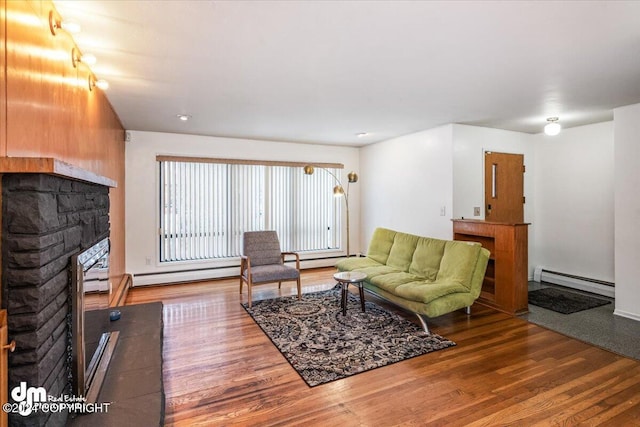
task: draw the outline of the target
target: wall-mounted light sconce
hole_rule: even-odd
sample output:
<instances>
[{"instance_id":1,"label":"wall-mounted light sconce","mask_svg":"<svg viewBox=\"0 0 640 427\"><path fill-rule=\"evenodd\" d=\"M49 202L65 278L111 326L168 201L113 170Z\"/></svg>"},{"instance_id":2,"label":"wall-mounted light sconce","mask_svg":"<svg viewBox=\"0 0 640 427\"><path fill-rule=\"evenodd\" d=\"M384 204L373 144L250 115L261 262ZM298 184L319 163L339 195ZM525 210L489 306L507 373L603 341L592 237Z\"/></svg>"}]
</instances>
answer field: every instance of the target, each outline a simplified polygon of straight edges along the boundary
<instances>
[{"instance_id":1,"label":"wall-mounted light sconce","mask_svg":"<svg viewBox=\"0 0 640 427\"><path fill-rule=\"evenodd\" d=\"M87 65L93 65L97 62L97 58L91 54L81 54L79 50L74 47L71 54L72 58L72 63L75 69L79 63L81 62Z\"/></svg>"},{"instance_id":2,"label":"wall-mounted light sconce","mask_svg":"<svg viewBox=\"0 0 640 427\"><path fill-rule=\"evenodd\" d=\"M558 122L559 118L557 117L549 117L551 118L547 118L547 120L548 124L544 127L544 131L546 135L554 136L559 134L561 130L561 126Z\"/></svg>"},{"instance_id":3,"label":"wall-mounted light sconce","mask_svg":"<svg viewBox=\"0 0 640 427\"><path fill-rule=\"evenodd\" d=\"M333 193L335 197L344 197L346 210L346 227L347 237L346 235L347 257L350 257L350 242L349 219L349 206L348 202L349 188L349 183L356 183L358 180L358 175L352 171L347 176L348 179L347 190L345 191L338 177L326 168L318 168L326 172L333 177L337 185L333 189ZM303 169L306 175L311 175L314 173L315 169L313 165L305 165Z\"/></svg>"},{"instance_id":4,"label":"wall-mounted light sconce","mask_svg":"<svg viewBox=\"0 0 640 427\"><path fill-rule=\"evenodd\" d=\"M92 91L94 87L97 87L102 90L107 90L109 87L109 82L103 79L96 80L94 76L93 75L89 75L88 80L89 86L89 90Z\"/></svg>"},{"instance_id":5,"label":"wall-mounted light sconce","mask_svg":"<svg viewBox=\"0 0 640 427\"><path fill-rule=\"evenodd\" d=\"M55 36L57 31L62 29L70 33L77 33L81 31L81 27L78 23L70 21L62 21L61 17L54 16L53 9L49 13L49 24L51 33Z\"/></svg>"}]
</instances>

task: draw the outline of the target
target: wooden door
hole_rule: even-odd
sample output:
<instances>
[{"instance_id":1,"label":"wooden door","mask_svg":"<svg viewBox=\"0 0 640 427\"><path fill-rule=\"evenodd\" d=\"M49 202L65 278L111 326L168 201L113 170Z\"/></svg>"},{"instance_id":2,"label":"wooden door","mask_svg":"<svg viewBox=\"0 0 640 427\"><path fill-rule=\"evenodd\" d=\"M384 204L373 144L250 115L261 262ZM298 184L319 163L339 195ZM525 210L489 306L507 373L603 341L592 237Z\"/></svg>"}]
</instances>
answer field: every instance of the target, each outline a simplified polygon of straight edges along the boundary
<instances>
[{"instance_id":1,"label":"wooden door","mask_svg":"<svg viewBox=\"0 0 640 427\"><path fill-rule=\"evenodd\" d=\"M520 223L524 222L524 155L491 152L487 151L485 155L485 220L497 222Z\"/></svg>"}]
</instances>

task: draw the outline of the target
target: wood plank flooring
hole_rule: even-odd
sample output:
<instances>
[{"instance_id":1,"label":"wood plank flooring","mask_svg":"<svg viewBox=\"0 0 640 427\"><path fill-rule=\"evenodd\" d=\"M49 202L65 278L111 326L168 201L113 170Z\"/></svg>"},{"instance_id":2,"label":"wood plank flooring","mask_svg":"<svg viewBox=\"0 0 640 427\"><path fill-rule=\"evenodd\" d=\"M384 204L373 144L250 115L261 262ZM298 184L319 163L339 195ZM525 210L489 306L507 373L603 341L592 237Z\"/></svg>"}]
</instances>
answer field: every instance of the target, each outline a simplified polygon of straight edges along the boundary
<instances>
[{"instance_id":1,"label":"wood plank flooring","mask_svg":"<svg viewBox=\"0 0 640 427\"><path fill-rule=\"evenodd\" d=\"M432 319L429 325L431 330L456 342L457 346L312 388L308 387L241 306L237 278L195 284L134 288L128 293L127 304L162 301L164 305L164 376L166 400L166 425L171 426L441 426L512 426L583 425L640 426L640 363L476 304L470 317L460 311ZM332 268L303 271L303 293L332 288ZM254 300L278 296L277 283L254 287ZM295 285L283 283L281 294L295 294Z\"/></svg>"}]
</instances>

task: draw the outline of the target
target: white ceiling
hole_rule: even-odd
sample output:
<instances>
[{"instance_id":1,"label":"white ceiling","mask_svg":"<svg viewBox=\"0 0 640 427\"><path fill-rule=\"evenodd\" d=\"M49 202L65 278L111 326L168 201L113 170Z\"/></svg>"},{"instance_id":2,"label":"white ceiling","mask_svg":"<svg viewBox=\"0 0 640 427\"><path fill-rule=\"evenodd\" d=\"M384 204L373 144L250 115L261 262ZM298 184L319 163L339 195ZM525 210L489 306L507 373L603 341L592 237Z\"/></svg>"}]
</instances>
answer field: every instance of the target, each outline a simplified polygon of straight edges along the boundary
<instances>
[{"instance_id":1,"label":"white ceiling","mask_svg":"<svg viewBox=\"0 0 640 427\"><path fill-rule=\"evenodd\" d=\"M428 1L116 1L53 1L62 17L82 24L82 32L73 36L84 53L94 53L99 61L92 68L98 77L109 80L107 95L126 129L331 144L362 145L450 123L462 123L539 134L547 117L558 116L565 128L613 119L612 108L640 102L640 1L456 1L450 2ZM176 114L192 115L187 123L177 119ZM366 138L355 137L358 132L370 132Z\"/></svg>"}]
</instances>

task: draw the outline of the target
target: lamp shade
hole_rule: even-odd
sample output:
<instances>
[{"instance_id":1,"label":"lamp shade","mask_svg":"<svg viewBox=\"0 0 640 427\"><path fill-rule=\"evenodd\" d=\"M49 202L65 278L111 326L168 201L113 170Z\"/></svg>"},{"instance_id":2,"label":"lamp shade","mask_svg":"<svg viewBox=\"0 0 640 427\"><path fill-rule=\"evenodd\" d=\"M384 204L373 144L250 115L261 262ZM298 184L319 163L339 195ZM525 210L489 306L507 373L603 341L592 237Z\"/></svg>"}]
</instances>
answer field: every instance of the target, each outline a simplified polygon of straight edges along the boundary
<instances>
[{"instance_id":1,"label":"lamp shade","mask_svg":"<svg viewBox=\"0 0 640 427\"><path fill-rule=\"evenodd\" d=\"M333 193L335 197L339 197L344 196L344 190L342 186L340 185L336 185L333 189Z\"/></svg>"}]
</instances>

